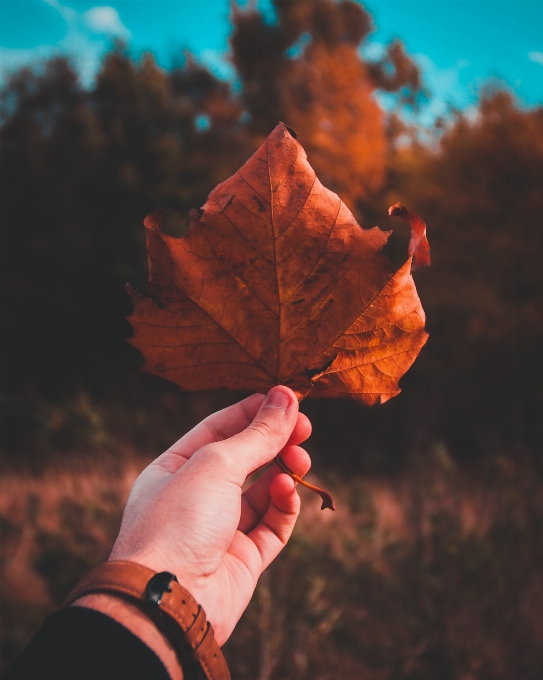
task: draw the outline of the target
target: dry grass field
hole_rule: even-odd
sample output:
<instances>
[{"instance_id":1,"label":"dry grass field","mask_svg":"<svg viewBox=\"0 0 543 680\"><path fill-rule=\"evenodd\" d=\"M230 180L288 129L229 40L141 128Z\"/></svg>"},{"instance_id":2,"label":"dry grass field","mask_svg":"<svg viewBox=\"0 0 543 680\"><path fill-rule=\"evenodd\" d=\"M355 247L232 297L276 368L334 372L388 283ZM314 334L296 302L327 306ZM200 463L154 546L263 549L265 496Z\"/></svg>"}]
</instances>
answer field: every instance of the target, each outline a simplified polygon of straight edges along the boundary
<instances>
[{"instance_id":1,"label":"dry grass field","mask_svg":"<svg viewBox=\"0 0 543 680\"><path fill-rule=\"evenodd\" d=\"M340 677L354 680L400 678L535 678L542 665L543 557L542 540L543 494L524 469L505 459L487 468L474 485L439 446L430 461L415 461L394 481L376 477L318 479L334 492L338 512L320 511L320 499L302 489L303 511L291 543L264 576L250 606L225 649L235 678L335 680ZM0 516L2 531L2 662L4 667L28 640L45 615L57 607L84 572L107 557L118 527L129 488L149 458L133 455L115 461L108 457L70 467L53 465L33 476L7 472L0 481Z\"/></svg>"}]
</instances>

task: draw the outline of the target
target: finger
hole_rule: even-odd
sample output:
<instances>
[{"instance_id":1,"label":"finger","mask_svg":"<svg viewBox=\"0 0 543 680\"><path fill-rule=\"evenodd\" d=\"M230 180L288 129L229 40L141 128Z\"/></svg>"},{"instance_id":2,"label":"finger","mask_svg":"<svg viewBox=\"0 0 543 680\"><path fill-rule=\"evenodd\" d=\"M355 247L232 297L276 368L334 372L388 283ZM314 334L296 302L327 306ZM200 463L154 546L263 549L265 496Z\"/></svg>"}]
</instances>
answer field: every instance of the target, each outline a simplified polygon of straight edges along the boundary
<instances>
[{"instance_id":1,"label":"finger","mask_svg":"<svg viewBox=\"0 0 543 680\"><path fill-rule=\"evenodd\" d=\"M269 506L270 502L270 485L275 476L282 473L277 465L272 465L260 479L253 484L243 493L241 501L241 515L238 530L244 533L251 531L259 522ZM306 475L311 466L311 461L307 452L301 447L288 445L281 453L282 458L288 468L300 476Z\"/></svg>"},{"instance_id":2,"label":"finger","mask_svg":"<svg viewBox=\"0 0 543 680\"><path fill-rule=\"evenodd\" d=\"M305 414L298 412L298 415L296 423L292 433L286 445L298 445L305 441L310 437L312 430L312 426L310 420Z\"/></svg>"},{"instance_id":3,"label":"finger","mask_svg":"<svg viewBox=\"0 0 543 680\"><path fill-rule=\"evenodd\" d=\"M170 472L174 472L199 449L208 444L226 439L244 430L254 419L267 395L257 393L239 402L209 416L187 433L154 461L160 467L166 468ZM300 431L304 431L305 425Z\"/></svg>"},{"instance_id":4,"label":"finger","mask_svg":"<svg viewBox=\"0 0 543 680\"><path fill-rule=\"evenodd\" d=\"M285 446L286 447L293 445L297 445L308 439L312 431L312 426L310 421L306 415L299 412L295 426L291 435ZM265 463L265 464L247 474L247 479L248 479L261 469L270 463Z\"/></svg>"},{"instance_id":5,"label":"finger","mask_svg":"<svg viewBox=\"0 0 543 680\"><path fill-rule=\"evenodd\" d=\"M269 487L271 501L267 510L261 520L254 529L247 534L256 546L261 558L261 569L264 570L280 552L290 537L299 514L300 500L295 488L295 483L287 474L279 473L272 480Z\"/></svg>"},{"instance_id":6,"label":"finger","mask_svg":"<svg viewBox=\"0 0 543 680\"><path fill-rule=\"evenodd\" d=\"M284 448L292 433L297 422L298 402L295 393L286 386L278 386L271 389L253 421L241 432L221 442L210 444L201 448L198 454L200 464L209 465L209 471L215 475L241 486L249 473L271 460Z\"/></svg>"}]
</instances>

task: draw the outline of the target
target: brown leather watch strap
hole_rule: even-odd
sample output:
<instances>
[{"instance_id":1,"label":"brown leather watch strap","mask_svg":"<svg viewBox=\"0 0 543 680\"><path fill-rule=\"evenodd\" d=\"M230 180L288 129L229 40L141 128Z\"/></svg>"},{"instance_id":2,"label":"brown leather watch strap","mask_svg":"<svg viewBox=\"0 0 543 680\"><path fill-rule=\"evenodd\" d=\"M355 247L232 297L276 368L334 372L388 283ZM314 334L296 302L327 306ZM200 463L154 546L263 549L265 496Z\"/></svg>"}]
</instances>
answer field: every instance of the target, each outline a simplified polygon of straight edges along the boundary
<instances>
[{"instance_id":1,"label":"brown leather watch strap","mask_svg":"<svg viewBox=\"0 0 543 680\"><path fill-rule=\"evenodd\" d=\"M224 657L215 639L212 626L206 619L205 613L186 589L181 586L174 575L167 572L158 573L137 563L126 561L112 561L100 565L87 574L70 593L62 606L68 606L84 595L95 593L108 593L120 595L137 601L155 622L158 612L168 615L164 618L170 641L176 650L184 668L186 663L198 663L208 680L230 680L230 674Z\"/></svg>"}]
</instances>

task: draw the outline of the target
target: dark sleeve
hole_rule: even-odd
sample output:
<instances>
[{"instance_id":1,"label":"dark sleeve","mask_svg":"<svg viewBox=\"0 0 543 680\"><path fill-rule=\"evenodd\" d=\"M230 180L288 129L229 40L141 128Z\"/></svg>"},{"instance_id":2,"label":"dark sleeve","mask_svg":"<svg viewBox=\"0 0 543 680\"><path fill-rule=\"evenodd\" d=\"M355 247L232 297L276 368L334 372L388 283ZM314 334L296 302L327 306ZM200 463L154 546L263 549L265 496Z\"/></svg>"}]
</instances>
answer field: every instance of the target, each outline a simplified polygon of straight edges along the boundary
<instances>
[{"instance_id":1,"label":"dark sleeve","mask_svg":"<svg viewBox=\"0 0 543 680\"><path fill-rule=\"evenodd\" d=\"M163 664L153 651L127 629L105 614L84 607L69 607L56 612L47 618L20 656L4 674L1 680L76 680L171 680Z\"/></svg>"}]
</instances>

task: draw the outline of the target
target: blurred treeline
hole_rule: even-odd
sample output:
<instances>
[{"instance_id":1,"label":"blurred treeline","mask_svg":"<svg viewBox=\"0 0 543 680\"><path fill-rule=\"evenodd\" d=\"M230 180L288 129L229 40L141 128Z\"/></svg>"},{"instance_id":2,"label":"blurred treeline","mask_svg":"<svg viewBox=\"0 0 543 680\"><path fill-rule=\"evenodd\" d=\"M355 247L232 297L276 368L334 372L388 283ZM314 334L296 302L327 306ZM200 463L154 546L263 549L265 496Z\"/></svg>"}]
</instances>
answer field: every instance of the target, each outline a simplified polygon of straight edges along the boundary
<instances>
[{"instance_id":1,"label":"blurred treeline","mask_svg":"<svg viewBox=\"0 0 543 680\"><path fill-rule=\"evenodd\" d=\"M360 54L372 26L371 16L353 0L274 0L276 21L266 21L256 8L232 11L231 58L237 74L235 83L221 81L189 55L170 72L158 68L151 54L136 62L120 45L106 56L93 87L84 89L68 61L60 58L14 74L2 93L0 140L3 458L5 469L41 472L62 453L64 463L97 457L157 453L206 413L239 397L233 393L182 394L173 386L139 372L139 354L126 344L130 306L123 287L127 281L143 292L147 274L142 219L155 208L168 208L167 231L181 236L188 225L188 210L202 205L212 187L234 173L281 119L294 129L322 183L339 193L363 226L395 230L387 250L396 266L405 260L408 234L402 223L387 217L387 206L401 200L427 221L434 266L416 273L416 283L428 318L429 342L402 383L403 394L381 407L367 409L342 401L308 401L301 404L316 426L309 444L317 472L334 485L364 473L406 485L411 542L398 548L379 573L363 559L354 565L320 553L318 543L297 545L277 567L280 583L299 568L319 607L328 607L326 597L345 599L354 610L348 626L340 616L321 626L330 648L316 635L314 652L330 649L336 665L319 675L305 656L290 677L447 678L536 678L541 660L533 620L522 604L529 594L543 605L543 557L535 546L543 536L543 517L536 484L542 472L543 424L543 108L525 110L507 92L488 89L470 116L460 113L424 133L402 121L428 96L417 68L398 40L389 45L381 61L370 61ZM425 508L423 495L436 481L420 486L436 465L454 476L454 494L481 484L497 521L486 520L485 538L465 531L455 512ZM59 532L60 554L76 564L66 584L102 554L93 547L83 559L75 536ZM376 671L364 675L355 661L349 625L375 641L355 652ZM397 104L395 113L385 113L375 96L381 91ZM491 646L483 649L463 629L476 619L476 633ZM309 600L300 609L307 635L313 616ZM39 544L38 566L57 554ZM239 677L255 677L253 666L238 662ZM506 620L494 637L489 631L503 613ZM18 536L17 522L6 519L9 536ZM353 663L351 670L337 661L344 653ZM254 628L240 628L240 641ZM458 590L467 604L454 601ZM8 644L9 655L21 642Z\"/></svg>"},{"instance_id":2,"label":"blurred treeline","mask_svg":"<svg viewBox=\"0 0 543 680\"><path fill-rule=\"evenodd\" d=\"M542 404L543 342L541 254L543 250L543 110L523 110L504 92L484 94L473 117L460 116L440 134L439 142L407 141L412 132L396 115L385 115L374 96L379 90L395 94L398 108L415 105L424 94L418 70L398 41L390 45L380 63L362 59L359 52L372 27L371 17L355 2L276 0L278 23L268 24L257 11L234 11L231 49L238 77L234 85L219 80L187 54L184 64L166 73L157 67L151 54L136 62L120 48L107 55L93 88L84 89L67 61L60 59L14 74L3 93L1 140L2 280L2 365L6 447L20 455L42 455L31 435L43 430L47 416L36 422L36 398L70 400L84 389L100 396L138 392L138 398L161 387L136 373L138 358L123 340L130 331L123 317L131 310L123 289L127 280L142 290L147 276L141 219L159 206L170 210L169 230L182 235L190 208L203 204L210 189L238 169L280 119L296 130L321 181L339 193L366 227L395 228L390 249L398 264L404 256L406 233L400 223L385 216L388 205L400 199L427 220L434 266L416 277L432 338L403 384L404 394L383 408L368 413L342 403L307 406L326 413L323 429L349 430L340 454L347 469L360 464L360 439L382 463L420 445L420 438L443 440L454 456L469 459L488 452L535 452L543 449Z\"/></svg>"},{"instance_id":3,"label":"blurred treeline","mask_svg":"<svg viewBox=\"0 0 543 680\"><path fill-rule=\"evenodd\" d=\"M442 440L454 455L468 459L486 453L543 451L542 402L543 355L542 278L539 258L543 251L543 109L524 111L503 91L484 95L474 118L461 116L442 132L439 143L405 142L410 132L395 114L386 116L374 97L377 90L395 93L399 105L414 106L423 94L419 72L398 41L390 45L381 63L367 62L358 52L371 29L371 17L355 2L277 0L278 23L269 25L257 11L235 11L231 47L238 78L234 86L219 80L187 54L185 63L169 72L159 69L150 54L137 64L120 48L107 56L92 89L83 89L70 65L62 58L15 74L4 91L1 137L2 281L2 367L8 449L29 448L28 433L41 427L25 407L37 393L49 399L70 399L84 388L103 396L121 389L125 382L145 393L150 380L135 378L137 358L123 340L130 331L123 317L131 310L123 289L127 280L143 290L147 272L141 219L159 206L169 209L171 233L183 234L189 209L203 204L209 191L245 161L280 119L296 130L321 181L339 193L359 217L363 227L396 228L390 248L399 264L404 253L406 235L398 221L386 218L387 205L400 199L427 220L434 266L416 277L432 338L404 383L404 395L376 412L366 413L343 404L307 405L311 411L324 409L343 430L356 420L356 450L349 441L342 447L346 466L358 465L358 441L361 436L378 457L403 453L426 438Z\"/></svg>"}]
</instances>

